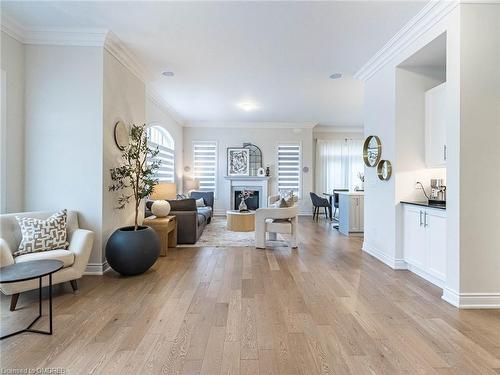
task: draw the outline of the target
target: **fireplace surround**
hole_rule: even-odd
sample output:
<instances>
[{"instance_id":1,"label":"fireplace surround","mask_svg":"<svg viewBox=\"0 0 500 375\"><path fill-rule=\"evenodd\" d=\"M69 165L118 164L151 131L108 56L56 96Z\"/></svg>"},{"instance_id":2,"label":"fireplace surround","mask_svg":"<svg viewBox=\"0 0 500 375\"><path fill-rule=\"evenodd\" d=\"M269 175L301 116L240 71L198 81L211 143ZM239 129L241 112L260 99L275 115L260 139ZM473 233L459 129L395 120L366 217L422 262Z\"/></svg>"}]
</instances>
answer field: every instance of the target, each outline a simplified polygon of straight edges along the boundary
<instances>
[{"instance_id":1,"label":"fireplace surround","mask_svg":"<svg viewBox=\"0 0 500 375\"><path fill-rule=\"evenodd\" d=\"M238 193L243 190L250 190L256 192L256 195L258 195L258 207L267 207L268 187L269 181L269 177L245 176L228 176L224 178L229 182L230 186L230 195L228 198L228 202L227 206L231 209L237 209L241 200L236 198ZM248 206L249 200L246 200ZM251 197L250 200L251 203Z\"/></svg>"}]
</instances>

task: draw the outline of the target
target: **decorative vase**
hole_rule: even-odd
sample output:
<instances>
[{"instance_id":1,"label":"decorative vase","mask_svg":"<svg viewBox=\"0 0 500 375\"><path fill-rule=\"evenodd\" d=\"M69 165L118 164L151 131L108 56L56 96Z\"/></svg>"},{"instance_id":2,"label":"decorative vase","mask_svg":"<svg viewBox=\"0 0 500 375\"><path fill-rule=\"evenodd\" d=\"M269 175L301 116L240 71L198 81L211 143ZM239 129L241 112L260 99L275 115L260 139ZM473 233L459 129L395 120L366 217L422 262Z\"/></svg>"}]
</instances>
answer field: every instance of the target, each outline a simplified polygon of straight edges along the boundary
<instances>
[{"instance_id":1,"label":"decorative vase","mask_svg":"<svg viewBox=\"0 0 500 375\"><path fill-rule=\"evenodd\" d=\"M171 208L170 204L168 201L164 200L157 200L156 202L155 200L151 207L151 211L156 217L161 218L167 217L170 212Z\"/></svg>"},{"instance_id":2,"label":"decorative vase","mask_svg":"<svg viewBox=\"0 0 500 375\"><path fill-rule=\"evenodd\" d=\"M270 171L270 167L268 167L270 166L266 167L265 175L268 177L270 177L270 173L271 175Z\"/></svg>"},{"instance_id":3,"label":"decorative vase","mask_svg":"<svg viewBox=\"0 0 500 375\"><path fill-rule=\"evenodd\" d=\"M105 252L107 261L111 268L117 272L125 276L137 275L145 272L155 263L159 256L161 246L158 234L151 228L147 226L141 226L135 231L133 226L128 226L117 229L110 237L107 242Z\"/></svg>"},{"instance_id":4,"label":"decorative vase","mask_svg":"<svg viewBox=\"0 0 500 375\"><path fill-rule=\"evenodd\" d=\"M240 213L242 211L248 211L247 204L246 206L245 200L246 199L242 198L240 203L239 205L239 209Z\"/></svg>"}]
</instances>

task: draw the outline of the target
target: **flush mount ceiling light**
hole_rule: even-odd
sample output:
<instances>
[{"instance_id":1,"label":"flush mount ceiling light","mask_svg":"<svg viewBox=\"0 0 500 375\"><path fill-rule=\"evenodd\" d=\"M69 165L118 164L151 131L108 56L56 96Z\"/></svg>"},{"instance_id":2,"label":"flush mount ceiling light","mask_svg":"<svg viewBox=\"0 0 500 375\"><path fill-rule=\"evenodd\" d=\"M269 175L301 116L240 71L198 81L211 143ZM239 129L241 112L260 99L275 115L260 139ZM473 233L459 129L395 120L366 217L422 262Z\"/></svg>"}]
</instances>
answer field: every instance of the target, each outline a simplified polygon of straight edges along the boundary
<instances>
[{"instance_id":1,"label":"flush mount ceiling light","mask_svg":"<svg viewBox=\"0 0 500 375\"><path fill-rule=\"evenodd\" d=\"M238 107L243 110L247 112L249 112L257 109L258 107L256 103L248 101L244 101L237 104Z\"/></svg>"},{"instance_id":2,"label":"flush mount ceiling light","mask_svg":"<svg viewBox=\"0 0 500 375\"><path fill-rule=\"evenodd\" d=\"M343 74L341 73L334 73L330 75L329 78L332 79L339 79L343 77Z\"/></svg>"},{"instance_id":3,"label":"flush mount ceiling light","mask_svg":"<svg viewBox=\"0 0 500 375\"><path fill-rule=\"evenodd\" d=\"M172 77L174 76L174 72L170 71L163 71L162 74L163 76L168 77Z\"/></svg>"}]
</instances>

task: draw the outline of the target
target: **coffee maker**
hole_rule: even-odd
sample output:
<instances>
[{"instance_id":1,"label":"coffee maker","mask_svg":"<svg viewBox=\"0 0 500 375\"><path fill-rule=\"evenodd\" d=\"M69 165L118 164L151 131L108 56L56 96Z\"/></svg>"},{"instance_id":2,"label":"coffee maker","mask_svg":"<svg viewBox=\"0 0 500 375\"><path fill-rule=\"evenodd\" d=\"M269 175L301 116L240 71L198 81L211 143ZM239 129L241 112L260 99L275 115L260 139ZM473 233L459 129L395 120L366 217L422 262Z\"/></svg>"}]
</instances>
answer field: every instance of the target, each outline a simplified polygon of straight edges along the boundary
<instances>
[{"instance_id":1,"label":"coffee maker","mask_svg":"<svg viewBox=\"0 0 500 375\"><path fill-rule=\"evenodd\" d=\"M446 187L443 183L443 179L431 179L431 192L429 198L429 204L447 205L446 204Z\"/></svg>"}]
</instances>

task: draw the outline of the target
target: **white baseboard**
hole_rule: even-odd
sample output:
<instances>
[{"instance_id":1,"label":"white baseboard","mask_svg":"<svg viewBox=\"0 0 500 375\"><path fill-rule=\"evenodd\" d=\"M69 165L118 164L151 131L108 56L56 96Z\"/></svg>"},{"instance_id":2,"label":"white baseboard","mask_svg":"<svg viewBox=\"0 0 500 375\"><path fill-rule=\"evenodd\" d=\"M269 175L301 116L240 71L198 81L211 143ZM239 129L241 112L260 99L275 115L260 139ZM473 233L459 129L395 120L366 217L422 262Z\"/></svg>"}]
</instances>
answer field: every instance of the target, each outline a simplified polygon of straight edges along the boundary
<instances>
[{"instance_id":1,"label":"white baseboard","mask_svg":"<svg viewBox=\"0 0 500 375\"><path fill-rule=\"evenodd\" d=\"M416 274L422 278L428 281L442 289L443 289L443 295L444 293L444 287L445 282L442 280L414 265L410 263L406 262L405 262L408 270Z\"/></svg>"},{"instance_id":2,"label":"white baseboard","mask_svg":"<svg viewBox=\"0 0 500 375\"><path fill-rule=\"evenodd\" d=\"M500 293L457 293L456 291L449 289L445 287L443 291L442 299L456 307L463 309L500 309Z\"/></svg>"},{"instance_id":3,"label":"white baseboard","mask_svg":"<svg viewBox=\"0 0 500 375\"><path fill-rule=\"evenodd\" d=\"M405 261L401 259L392 258L381 251L374 246L367 243L368 242L363 242L362 250L379 260L391 268L397 270L406 270L407 266Z\"/></svg>"},{"instance_id":4,"label":"white baseboard","mask_svg":"<svg viewBox=\"0 0 500 375\"><path fill-rule=\"evenodd\" d=\"M109 270L110 270L110 267L106 260L104 263L88 263L85 270L84 275L102 275Z\"/></svg>"}]
</instances>

